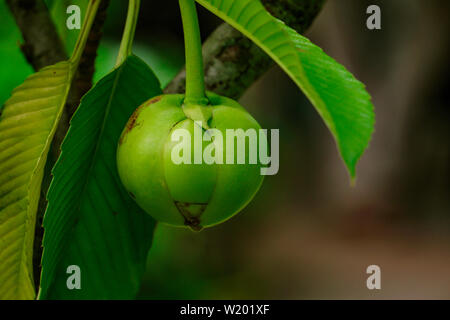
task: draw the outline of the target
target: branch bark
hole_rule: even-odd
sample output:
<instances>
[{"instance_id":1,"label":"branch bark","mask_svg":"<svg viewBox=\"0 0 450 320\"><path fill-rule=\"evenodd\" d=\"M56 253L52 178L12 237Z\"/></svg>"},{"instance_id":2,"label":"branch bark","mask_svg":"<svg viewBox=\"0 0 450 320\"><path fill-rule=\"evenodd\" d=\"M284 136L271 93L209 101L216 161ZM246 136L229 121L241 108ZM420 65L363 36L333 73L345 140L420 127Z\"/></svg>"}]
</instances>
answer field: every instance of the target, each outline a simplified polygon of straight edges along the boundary
<instances>
[{"instance_id":1,"label":"branch bark","mask_svg":"<svg viewBox=\"0 0 450 320\"><path fill-rule=\"evenodd\" d=\"M57 32L47 8L43 0L5 0L9 7L23 36L24 42L21 46L22 51L27 60L33 68L37 71L44 67L68 59L62 42Z\"/></svg>"},{"instance_id":2,"label":"branch bark","mask_svg":"<svg viewBox=\"0 0 450 320\"><path fill-rule=\"evenodd\" d=\"M271 58L241 33L227 24L222 24L213 32L203 45L203 52L205 71L206 90L238 100L250 86L274 64ZM304 33L309 28L321 9L325 0L262 0L263 4L270 13L300 33ZM185 70L182 70L165 89L165 93L180 93L185 92L186 77Z\"/></svg>"}]
</instances>

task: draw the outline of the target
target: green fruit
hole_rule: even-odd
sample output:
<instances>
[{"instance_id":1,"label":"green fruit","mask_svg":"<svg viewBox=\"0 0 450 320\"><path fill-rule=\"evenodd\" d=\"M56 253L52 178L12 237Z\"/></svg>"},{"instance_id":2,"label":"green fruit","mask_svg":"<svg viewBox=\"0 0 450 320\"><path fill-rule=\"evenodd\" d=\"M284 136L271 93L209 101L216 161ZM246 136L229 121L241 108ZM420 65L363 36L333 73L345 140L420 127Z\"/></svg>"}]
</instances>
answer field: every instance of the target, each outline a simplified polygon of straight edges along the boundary
<instances>
[{"instance_id":1,"label":"green fruit","mask_svg":"<svg viewBox=\"0 0 450 320\"><path fill-rule=\"evenodd\" d=\"M121 136L117 153L117 162L119 175L125 187L138 204L156 220L173 226L188 226L195 230L215 225L227 220L244 208L252 199L262 184L261 164L249 164L249 144L247 138L245 152L245 164L237 164L237 144L227 148L226 137L226 129L255 129L259 133L260 126L252 116L236 102L230 99L212 94L208 94L209 106L183 106L184 95L165 95L149 100L137 109L128 122ZM223 154L223 164L208 164L202 159L203 164L194 164L194 138L195 132L205 133L205 129L218 129L223 136L223 144L219 143L220 139L212 139L208 142L203 141L203 147L200 151L215 149L211 154ZM191 164L175 164L171 156L175 147L192 145ZM172 135L176 129L185 129L192 137L191 141L187 139L172 142ZM234 164L230 164L226 160L231 151L234 156ZM202 127L195 121L201 121Z\"/></svg>"}]
</instances>

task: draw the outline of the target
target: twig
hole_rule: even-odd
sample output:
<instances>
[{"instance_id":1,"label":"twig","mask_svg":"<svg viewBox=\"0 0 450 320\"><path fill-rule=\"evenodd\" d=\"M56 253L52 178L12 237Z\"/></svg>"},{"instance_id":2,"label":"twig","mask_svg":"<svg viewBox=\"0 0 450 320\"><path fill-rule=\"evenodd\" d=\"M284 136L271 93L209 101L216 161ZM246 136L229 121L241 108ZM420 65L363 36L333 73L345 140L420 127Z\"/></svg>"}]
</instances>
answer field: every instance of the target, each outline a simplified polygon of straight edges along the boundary
<instances>
[{"instance_id":1,"label":"twig","mask_svg":"<svg viewBox=\"0 0 450 320\"><path fill-rule=\"evenodd\" d=\"M221 24L210 36L203 45L203 52L205 71L205 79L207 90L226 96L237 99L263 74L273 65L272 60L260 49L242 34L227 24ZM262 0L263 4L270 13L283 21L300 33L304 33L310 26L319 12L325 0ZM185 91L185 70L182 70L165 89L165 93L180 93Z\"/></svg>"}]
</instances>

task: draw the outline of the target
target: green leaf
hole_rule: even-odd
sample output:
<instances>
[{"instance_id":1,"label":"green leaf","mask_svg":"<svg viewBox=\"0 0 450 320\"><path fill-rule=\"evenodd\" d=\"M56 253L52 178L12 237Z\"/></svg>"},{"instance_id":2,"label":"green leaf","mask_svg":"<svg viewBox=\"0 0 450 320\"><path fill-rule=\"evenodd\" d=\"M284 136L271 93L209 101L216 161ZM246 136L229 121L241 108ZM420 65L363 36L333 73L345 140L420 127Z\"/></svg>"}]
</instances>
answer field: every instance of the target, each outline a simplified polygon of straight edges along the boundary
<instances>
[{"instance_id":1,"label":"green leaf","mask_svg":"<svg viewBox=\"0 0 450 320\"><path fill-rule=\"evenodd\" d=\"M0 265L0 299L33 299L35 295L33 280L32 255L36 212L39 199L42 179L48 152L69 91L73 72L73 65L69 62L64 62L45 68L27 78L24 83L14 90L11 97L5 104L0 117Z\"/></svg>"},{"instance_id":2,"label":"green leaf","mask_svg":"<svg viewBox=\"0 0 450 320\"><path fill-rule=\"evenodd\" d=\"M158 80L148 66L137 57L131 56L119 67L101 80L84 98L72 121L68 134L62 145L62 153L53 171L54 177L48 195L49 204L44 219L44 250L42 264L40 299L127 299L134 298L139 288L141 277L145 269L146 256L151 245L155 221L134 203L120 182L116 167L116 150L120 135L130 116L138 106L147 100L162 93ZM81 270L81 290L68 290L66 283L68 276L66 270L69 265L78 265Z\"/></svg>"},{"instance_id":3,"label":"green leaf","mask_svg":"<svg viewBox=\"0 0 450 320\"><path fill-rule=\"evenodd\" d=\"M200 4L241 32L267 53L291 78L303 91L321 116L336 140L339 150L352 178L354 178L356 165L359 159L367 147L373 132L374 122L373 107L370 96L365 89L364 85L342 66L326 54L318 47L279 20L269 14L259 0L195 0Z\"/></svg>"}]
</instances>

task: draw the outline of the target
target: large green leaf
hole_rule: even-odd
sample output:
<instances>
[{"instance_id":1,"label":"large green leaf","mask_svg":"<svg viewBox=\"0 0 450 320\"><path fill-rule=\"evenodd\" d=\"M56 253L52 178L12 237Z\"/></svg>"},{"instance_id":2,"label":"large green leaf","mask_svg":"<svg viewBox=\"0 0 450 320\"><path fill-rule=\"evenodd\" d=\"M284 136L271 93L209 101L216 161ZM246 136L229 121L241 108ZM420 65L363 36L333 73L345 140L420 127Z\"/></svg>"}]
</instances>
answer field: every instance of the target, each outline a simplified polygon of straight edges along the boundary
<instances>
[{"instance_id":1,"label":"large green leaf","mask_svg":"<svg viewBox=\"0 0 450 320\"><path fill-rule=\"evenodd\" d=\"M44 219L45 230L40 299L129 299L134 297L138 290L141 277L145 269L146 257L152 241L153 231L155 223L153 219L139 208L126 192L119 179L116 167L116 150L120 135L128 119L137 107L149 98L162 93L157 79L147 65L135 56L131 56L119 67L101 80L84 98L72 121L68 134L63 143L61 156L53 170L54 177L48 195L49 204ZM66 270L69 265L78 265L81 270L81 290L68 290L66 283L68 276Z\"/></svg>"},{"instance_id":2,"label":"large green leaf","mask_svg":"<svg viewBox=\"0 0 450 320\"><path fill-rule=\"evenodd\" d=\"M367 147L373 131L374 121L373 107L370 96L362 83L355 79L351 73L304 37L269 14L259 0L195 0L200 4L244 34L265 51L295 82L302 90L314 106L334 136L343 159L353 179L355 175L355 169L357 162Z\"/></svg>"},{"instance_id":3,"label":"large green leaf","mask_svg":"<svg viewBox=\"0 0 450 320\"><path fill-rule=\"evenodd\" d=\"M33 281L32 254L36 211L39 199L41 184L48 151L67 97L73 73L73 65L69 62L64 62L45 68L27 78L25 82L13 91L11 98L6 102L0 117L0 268L0 299L33 299L35 295Z\"/></svg>"}]
</instances>

